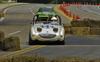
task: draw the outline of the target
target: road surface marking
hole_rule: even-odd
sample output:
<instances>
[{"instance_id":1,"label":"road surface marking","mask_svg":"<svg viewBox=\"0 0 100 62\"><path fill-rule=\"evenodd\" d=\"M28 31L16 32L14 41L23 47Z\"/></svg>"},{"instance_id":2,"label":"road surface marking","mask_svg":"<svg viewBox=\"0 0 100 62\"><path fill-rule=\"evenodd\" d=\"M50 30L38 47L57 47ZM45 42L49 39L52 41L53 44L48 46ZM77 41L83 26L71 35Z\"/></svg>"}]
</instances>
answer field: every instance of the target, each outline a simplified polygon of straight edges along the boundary
<instances>
[{"instance_id":1,"label":"road surface marking","mask_svg":"<svg viewBox=\"0 0 100 62\"><path fill-rule=\"evenodd\" d=\"M3 11L4 16L0 18L0 22L4 22L2 21L6 18L4 17L8 9L8 8Z\"/></svg>"},{"instance_id":2,"label":"road surface marking","mask_svg":"<svg viewBox=\"0 0 100 62\"><path fill-rule=\"evenodd\" d=\"M8 54L1 56L4 57L10 57L23 54L27 53L31 51L45 47L45 45L34 45L36 46L32 46L28 48L23 49L18 51L12 52Z\"/></svg>"},{"instance_id":3,"label":"road surface marking","mask_svg":"<svg viewBox=\"0 0 100 62\"><path fill-rule=\"evenodd\" d=\"M0 18L0 22L1 22L6 18L2 17Z\"/></svg>"},{"instance_id":4,"label":"road surface marking","mask_svg":"<svg viewBox=\"0 0 100 62\"><path fill-rule=\"evenodd\" d=\"M8 37L13 35L16 34L20 33L22 31L18 31L10 33L6 36Z\"/></svg>"},{"instance_id":5,"label":"road surface marking","mask_svg":"<svg viewBox=\"0 0 100 62\"><path fill-rule=\"evenodd\" d=\"M63 15L63 16L71 21L72 21L73 18L66 15L60 10L59 9L59 5L56 5L54 9L54 10Z\"/></svg>"},{"instance_id":6,"label":"road surface marking","mask_svg":"<svg viewBox=\"0 0 100 62\"><path fill-rule=\"evenodd\" d=\"M7 12L9 8L6 8L3 12L5 15L6 13Z\"/></svg>"},{"instance_id":7,"label":"road surface marking","mask_svg":"<svg viewBox=\"0 0 100 62\"><path fill-rule=\"evenodd\" d=\"M32 9L30 7L29 9L32 14L33 16L34 14L34 13Z\"/></svg>"}]
</instances>

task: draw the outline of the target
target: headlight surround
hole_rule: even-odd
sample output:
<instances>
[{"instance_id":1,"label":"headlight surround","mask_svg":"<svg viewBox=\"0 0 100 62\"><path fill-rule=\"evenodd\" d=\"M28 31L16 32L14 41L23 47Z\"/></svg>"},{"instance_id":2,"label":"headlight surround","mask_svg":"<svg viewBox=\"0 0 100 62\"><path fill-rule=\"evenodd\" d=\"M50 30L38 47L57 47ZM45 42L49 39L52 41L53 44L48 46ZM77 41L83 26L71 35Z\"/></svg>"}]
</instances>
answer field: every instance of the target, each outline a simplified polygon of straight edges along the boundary
<instances>
[{"instance_id":1,"label":"headlight surround","mask_svg":"<svg viewBox=\"0 0 100 62\"><path fill-rule=\"evenodd\" d=\"M31 36L33 37L38 35L38 31L37 33L33 27L31 30Z\"/></svg>"},{"instance_id":2,"label":"headlight surround","mask_svg":"<svg viewBox=\"0 0 100 62\"><path fill-rule=\"evenodd\" d=\"M53 28L54 33L55 32L58 32L58 28Z\"/></svg>"},{"instance_id":3,"label":"headlight surround","mask_svg":"<svg viewBox=\"0 0 100 62\"><path fill-rule=\"evenodd\" d=\"M64 33L65 33L63 27L60 32L60 36L61 34L63 37Z\"/></svg>"},{"instance_id":4,"label":"headlight surround","mask_svg":"<svg viewBox=\"0 0 100 62\"><path fill-rule=\"evenodd\" d=\"M40 32L42 31L42 28L37 28L37 31Z\"/></svg>"}]
</instances>

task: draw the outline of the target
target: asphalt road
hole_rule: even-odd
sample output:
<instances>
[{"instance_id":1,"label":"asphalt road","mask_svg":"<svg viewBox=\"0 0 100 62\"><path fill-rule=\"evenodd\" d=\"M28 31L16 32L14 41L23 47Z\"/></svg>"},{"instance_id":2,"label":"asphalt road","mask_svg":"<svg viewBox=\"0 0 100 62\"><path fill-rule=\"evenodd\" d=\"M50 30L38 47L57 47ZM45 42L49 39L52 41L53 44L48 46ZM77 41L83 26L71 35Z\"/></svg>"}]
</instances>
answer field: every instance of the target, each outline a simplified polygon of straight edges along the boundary
<instances>
[{"instance_id":1,"label":"asphalt road","mask_svg":"<svg viewBox=\"0 0 100 62\"><path fill-rule=\"evenodd\" d=\"M79 15L82 19L84 18L88 18L98 20L100 20L99 14L100 16L99 12L100 12L98 7L96 6L84 5L75 6L71 5L72 6L66 7L75 14Z\"/></svg>"},{"instance_id":2,"label":"asphalt road","mask_svg":"<svg viewBox=\"0 0 100 62\"><path fill-rule=\"evenodd\" d=\"M92 46L86 45L88 46L84 45L86 46L82 45L84 46L80 45L67 45L63 46L59 45L60 46L47 46L43 48L31 51L24 54L25 55L31 55L29 56L36 55L43 56L50 59L58 58L63 57L81 57L87 59L88 58L89 59L93 59L100 58L100 46Z\"/></svg>"},{"instance_id":3,"label":"asphalt road","mask_svg":"<svg viewBox=\"0 0 100 62\"><path fill-rule=\"evenodd\" d=\"M50 45L40 49L35 50L25 53L26 55L29 54L27 55L37 54L42 55L48 57L53 57L51 58L55 57L68 56L82 56L86 57L84 56L90 57L94 56L95 57L99 57L100 51L100 46L91 46L94 45L100 45L100 41L99 36L80 36L66 35L65 41L65 45L51 45L50 47ZM30 24L32 20L32 18L34 14L32 14L32 10L35 13L39 7L48 6L55 6L50 4L49 5L39 4L30 4L28 5L24 5L12 7L7 9L6 16L5 14L5 19L3 21L0 26L0 30L4 31L6 35L7 36L8 36L13 33L17 32L19 32L13 35L14 36L19 36L21 40L21 44L22 48L26 48L31 46L28 45L28 35L30 27ZM63 23L67 25L69 25L70 24L68 19L66 19L66 18L59 14L62 18ZM79 46L70 46L71 45L81 45ZM89 47L84 45L90 45ZM86 15L85 11L84 13L81 14L84 14L85 13ZM80 11L84 12L81 10L80 10ZM69 46L67 46L68 44Z\"/></svg>"}]
</instances>

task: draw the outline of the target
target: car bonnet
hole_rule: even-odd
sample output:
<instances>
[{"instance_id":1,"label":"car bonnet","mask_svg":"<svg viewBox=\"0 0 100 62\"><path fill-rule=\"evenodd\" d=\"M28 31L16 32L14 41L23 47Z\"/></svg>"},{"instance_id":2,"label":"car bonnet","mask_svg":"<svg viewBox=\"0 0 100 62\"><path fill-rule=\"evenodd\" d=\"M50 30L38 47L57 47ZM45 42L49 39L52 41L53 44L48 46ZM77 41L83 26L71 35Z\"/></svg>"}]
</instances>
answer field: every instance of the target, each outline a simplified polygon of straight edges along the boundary
<instances>
[{"instance_id":1,"label":"car bonnet","mask_svg":"<svg viewBox=\"0 0 100 62\"><path fill-rule=\"evenodd\" d=\"M46 24L35 24L34 27L35 32L37 32L37 28L41 28L43 30L39 33L48 33L46 32L51 33L53 33L51 34L56 33L52 30L55 28L58 28L58 32L60 30L60 26L58 25Z\"/></svg>"}]
</instances>

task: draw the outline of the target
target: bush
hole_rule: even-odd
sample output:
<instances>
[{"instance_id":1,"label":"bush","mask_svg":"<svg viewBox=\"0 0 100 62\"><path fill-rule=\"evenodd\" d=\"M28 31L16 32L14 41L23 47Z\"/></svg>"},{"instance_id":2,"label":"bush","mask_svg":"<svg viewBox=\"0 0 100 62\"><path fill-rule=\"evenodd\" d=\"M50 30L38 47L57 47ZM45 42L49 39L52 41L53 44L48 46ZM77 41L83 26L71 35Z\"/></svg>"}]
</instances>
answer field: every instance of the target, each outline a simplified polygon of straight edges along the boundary
<instances>
[{"instance_id":1,"label":"bush","mask_svg":"<svg viewBox=\"0 0 100 62\"><path fill-rule=\"evenodd\" d=\"M1 3L3 2L0 0L0 4Z\"/></svg>"},{"instance_id":2,"label":"bush","mask_svg":"<svg viewBox=\"0 0 100 62\"><path fill-rule=\"evenodd\" d=\"M100 29L100 20L92 20L89 22L89 26L92 27L99 27Z\"/></svg>"},{"instance_id":3,"label":"bush","mask_svg":"<svg viewBox=\"0 0 100 62\"><path fill-rule=\"evenodd\" d=\"M76 27L89 27L88 21L72 21L71 24L71 26Z\"/></svg>"},{"instance_id":4,"label":"bush","mask_svg":"<svg viewBox=\"0 0 100 62\"><path fill-rule=\"evenodd\" d=\"M4 39L4 40L2 44L2 50L7 51L13 51L20 50L20 39L17 37L11 37Z\"/></svg>"},{"instance_id":5,"label":"bush","mask_svg":"<svg viewBox=\"0 0 100 62\"><path fill-rule=\"evenodd\" d=\"M0 31L0 41L4 40L5 36L4 32Z\"/></svg>"},{"instance_id":6,"label":"bush","mask_svg":"<svg viewBox=\"0 0 100 62\"><path fill-rule=\"evenodd\" d=\"M0 18L3 17L4 17L4 15L1 11L0 13Z\"/></svg>"},{"instance_id":7,"label":"bush","mask_svg":"<svg viewBox=\"0 0 100 62\"><path fill-rule=\"evenodd\" d=\"M85 18L87 19L79 20L75 20L71 22L71 25L74 27L100 27L100 20L96 20Z\"/></svg>"},{"instance_id":8,"label":"bush","mask_svg":"<svg viewBox=\"0 0 100 62\"><path fill-rule=\"evenodd\" d=\"M51 61L46 58L35 55L30 56L24 55L18 55L20 56L16 56L10 57L11 56L8 57L2 58L1 57L0 62L49 62Z\"/></svg>"},{"instance_id":9,"label":"bush","mask_svg":"<svg viewBox=\"0 0 100 62\"><path fill-rule=\"evenodd\" d=\"M5 36L4 32L0 31L0 48L1 50L3 39L4 41Z\"/></svg>"},{"instance_id":10,"label":"bush","mask_svg":"<svg viewBox=\"0 0 100 62\"><path fill-rule=\"evenodd\" d=\"M89 35L90 33L90 28L88 27L71 27L72 34L77 35Z\"/></svg>"},{"instance_id":11,"label":"bush","mask_svg":"<svg viewBox=\"0 0 100 62\"><path fill-rule=\"evenodd\" d=\"M65 34L71 34L71 26L64 26L65 32Z\"/></svg>"},{"instance_id":12,"label":"bush","mask_svg":"<svg viewBox=\"0 0 100 62\"><path fill-rule=\"evenodd\" d=\"M93 35L100 35L100 28L91 28L90 30L90 34Z\"/></svg>"},{"instance_id":13,"label":"bush","mask_svg":"<svg viewBox=\"0 0 100 62\"><path fill-rule=\"evenodd\" d=\"M34 55L33 56L29 56L21 55L23 56L18 56L11 58L14 60L11 62L17 62L15 61L19 60L19 62L49 62L49 60L43 57L38 56Z\"/></svg>"},{"instance_id":14,"label":"bush","mask_svg":"<svg viewBox=\"0 0 100 62\"><path fill-rule=\"evenodd\" d=\"M63 58L58 58L54 60L51 61L53 62L88 62L86 60L78 57L67 57Z\"/></svg>"},{"instance_id":15,"label":"bush","mask_svg":"<svg viewBox=\"0 0 100 62\"><path fill-rule=\"evenodd\" d=\"M3 58L0 59L0 62L88 62L89 60L84 59L77 57L71 57L59 58L50 60L44 57L39 56L35 55L30 56L24 55L18 55L20 56L16 56Z\"/></svg>"},{"instance_id":16,"label":"bush","mask_svg":"<svg viewBox=\"0 0 100 62\"><path fill-rule=\"evenodd\" d=\"M50 60L44 57L39 56L35 55L28 56L26 55L18 55L20 56L16 56L10 57L11 56L7 57L2 57L0 58L0 62L100 62L100 61L99 57L98 59L87 59L89 58L84 59L80 57L63 57Z\"/></svg>"}]
</instances>

